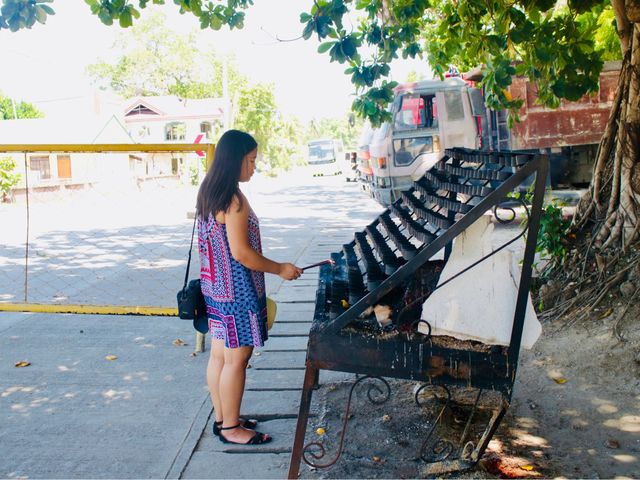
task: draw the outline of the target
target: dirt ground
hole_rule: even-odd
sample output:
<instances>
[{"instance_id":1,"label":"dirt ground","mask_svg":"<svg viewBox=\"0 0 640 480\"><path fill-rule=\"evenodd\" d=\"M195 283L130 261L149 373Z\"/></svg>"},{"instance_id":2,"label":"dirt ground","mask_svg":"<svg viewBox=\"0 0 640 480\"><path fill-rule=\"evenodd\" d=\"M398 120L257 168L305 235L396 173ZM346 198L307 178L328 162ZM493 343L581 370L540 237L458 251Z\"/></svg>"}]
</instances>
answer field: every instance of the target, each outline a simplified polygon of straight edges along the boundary
<instances>
[{"instance_id":1,"label":"dirt ground","mask_svg":"<svg viewBox=\"0 0 640 480\"><path fill-rule=\"evenodd\" d=\"M634 304L619 321L626 302L610 298L610 303L591 313L589 318L558 324L543 324L543 334L531 351L522 351L513 397L508 411L482 459L473 470L444 475L451 478L640 478L640 307ZM413 398L417 384L388 378L391 389L389 400L379 405L367 400L367 388L363 382L354 390L343 454L333 467L316 469L303 464L300 471L303 478L431 478L439 476L427 472L418 452L437 416L441 403L433 401L419 408ZM328 452L317 463L327 463L335 457L351 382L324 385L315 393L321 405L320 415L310 421L306 441L323 441ZM455 409L444 409L442 436L457 442L465 423L463 415ZM616 324L625 341L620 341L613 331ZM487 418L481 414L475 417L481 422Z\"/></svg>"}]
</instances>

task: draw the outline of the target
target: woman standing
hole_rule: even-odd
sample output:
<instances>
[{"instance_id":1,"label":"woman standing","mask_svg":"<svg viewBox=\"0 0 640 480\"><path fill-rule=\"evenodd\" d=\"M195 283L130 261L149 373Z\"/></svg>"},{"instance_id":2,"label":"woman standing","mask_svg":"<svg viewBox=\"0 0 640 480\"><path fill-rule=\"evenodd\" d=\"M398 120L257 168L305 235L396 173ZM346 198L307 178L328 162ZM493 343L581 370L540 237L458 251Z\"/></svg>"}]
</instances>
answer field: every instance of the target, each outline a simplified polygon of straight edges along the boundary
<instances>
[{"instance_id":1,"label":"woman standing","mask_svg":"<svg viewBox=\"0 0 640 480\"><path fill-rule=\"evenodd\" d=\"M201 288L205 298L212 343L211 353L207 368L207 381L215 413L214 433L225 443L250 444L262 444L273 440L270 436L253 430L257 425L256 420L240 419L240 409L245 386L246 367L254 346L262 346L268 337L264 272L276 274L286 280L296 279L303 273L301 269L290 263L279 263L262 256L259 221L239 188L239 182L248 182L254 173L257 154L257 143L251 135L237 130L229 130L223 134L216 146L214 160L199 190L197 201L198 235L201 270Z\"/></svg>"}]
</instances>

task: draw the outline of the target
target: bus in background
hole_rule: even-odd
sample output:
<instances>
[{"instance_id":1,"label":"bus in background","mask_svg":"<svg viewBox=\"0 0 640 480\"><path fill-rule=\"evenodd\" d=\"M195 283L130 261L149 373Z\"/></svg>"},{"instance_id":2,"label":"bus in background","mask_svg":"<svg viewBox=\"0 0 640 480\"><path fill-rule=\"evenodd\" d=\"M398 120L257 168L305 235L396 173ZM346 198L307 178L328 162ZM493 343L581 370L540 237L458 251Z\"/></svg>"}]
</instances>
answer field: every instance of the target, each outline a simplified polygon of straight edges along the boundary
<instances>
[{"instance_id":1,"label":"bus in background","mask_svg":"<svg viewBox=\"0 0 640 480\"><path fill-rule=\"evenodd\" d=\"M307 162L312 172L313 176L328 176L341 174L343 167L344 157L343 146L341 140L327 139L319 139L308 142L308 153Z\"/></svg>"}]
</instances>

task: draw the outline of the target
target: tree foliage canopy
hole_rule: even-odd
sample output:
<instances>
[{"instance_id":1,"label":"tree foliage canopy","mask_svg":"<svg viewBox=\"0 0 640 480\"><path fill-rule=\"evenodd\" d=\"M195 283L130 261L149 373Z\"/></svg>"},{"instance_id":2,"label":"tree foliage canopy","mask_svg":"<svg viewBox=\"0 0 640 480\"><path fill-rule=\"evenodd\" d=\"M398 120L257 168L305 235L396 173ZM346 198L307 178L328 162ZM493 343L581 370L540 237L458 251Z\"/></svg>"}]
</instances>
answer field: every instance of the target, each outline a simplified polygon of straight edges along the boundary
<instances>
[{"instance_id":1,"label":"tree foliage canopy","mask_svg":"<svg viewBox=\"0 0 640 480\"><path fill-rule=\"evenodd\" d=\"M226 64L230 95L247 86L247 78L239 72L232 57L224 57L209 49L205 50L199 46L194 35L182 35L167 27L166 15L156 11L119 37L113 47L115 51L123 53L112 63L101 60L87 67L90 77L102 88L109 88L124 97L130 97L138 95L164 95L173 94L186 98L222 97L223 93L223 70Z\"/></svg>"},{"instance_id":2,"label":"tree foliage canopy","mask_svg":"<svg viewBox=\"0 0 640 480\"><path fill-rule=\"evenodd\" d=\"M43 117L43 114L33 105L24 101L12 101L11 97L4 96L0 91L0 120L20 119L39 118Z\"/></svg>"},{"instance_id":3,"label":"tree foliage canopy","mask_svg":"<svg viewBox=\"0 0 640 480\"><path fill-rule=\"evenodd\" d=\"M258 142L262 169L268 170L287 169L294 150L295 137L290 134L290 123L278 115L273 84L251 84L249 80L237 67L232 56L222 57L213 50L204 48L198 44L194 35L181 35L169 28L164 14L156 11L138 23L119 38L114 47L122 54L111 63L102 60L88 67L88 72L95 82L103 88L109 88L124 97L163 95L176 95L182 98L206 98L223 96L223 69L227 71L229 97L235 99L234 108L237 112L233 127L242 129L253 134Z\"/></svg>"},{"instance_id":4,"label":"tree foliage canopy","mask_svg":"<svg viewBox=\"0 0 640 480\"><path fill-rule=\"evenodd\" d=\"M340 118L336 118L312 120L308 126L303 137L305 144L314 139L325 138L336 139L340 140L346 149L356 149L358 146L358 141L364 126L362 119L354 119L351 115Z\"/></svg>"},{"instance_id":5,"label":"tree foliage canopy","mask_svg":"<svg viewBox=\"0 0 640 480\"><path fill-rule=\"evenodd\" d=\"M596 89L603 62L603 48L611 50L613 21L608 0L315 0L310 10L300 14L303 39L317 38L320 43L318 51L328 55L330 60L343 64L359 94L353 104L354 111L376 125L390 118L386 108L393 95L394 82L389 80L391 62L397 58L426 57L435 73L442 76L453 63L460 69L482 65L484 77L482 82L487 94L487 105L492 108L508 108L515 113L522 100L509 98L505 92L514 74L525 75L538 84L540 101L547 106L558 106L560 99L575 100ZM246 9L253 5L253 0L204 1L200 0L173 0L182 14L192 14L199 20L201 28L242 28ZM0 28L29 28L37 22L43 23L53 11L48 4L54 0L3 0L0 19ZM131 26L149 4L164 4L166 0L85 0L92 12L108 25L116 21L123 27ZM596 39L599 28L608 32ZM605 20L598 22L606 6Z\"/></svg>"}]
</instances>

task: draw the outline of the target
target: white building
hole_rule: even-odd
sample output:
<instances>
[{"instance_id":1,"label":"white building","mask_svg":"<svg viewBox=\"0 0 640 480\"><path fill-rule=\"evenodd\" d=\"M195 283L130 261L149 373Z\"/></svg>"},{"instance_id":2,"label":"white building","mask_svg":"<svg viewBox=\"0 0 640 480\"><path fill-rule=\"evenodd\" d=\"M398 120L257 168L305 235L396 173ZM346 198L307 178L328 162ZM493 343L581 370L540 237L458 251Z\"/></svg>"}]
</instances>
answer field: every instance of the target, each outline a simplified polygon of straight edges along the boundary
<instances>
[{"instance_id":1,"label":"white building","mask_svg":"<svg viewBox=\"0 0 640 480\"><path fill-rule=\"evenodd\" d=\"M30 188L35 193L60 192L125 182L131 184L130 155L126 153L73 153L44 151L26 154L27 171L25 176L25 154L0 152L0 157L13 157L17 165L16 171L21 173L21 180L12 193L18 199L23 196L27 180ZM122 122L114 114L80 119L70 116L68 120L63 121L53 118L6 120L0 121L0 144L18 144L22 145L43 144L90 144L113 143L134 143Z\"/></svg>"},{"instance_id":2,"label":"white building","mask_svg":"<svg viewBox=\"0 0 640 480\"><path fill-rule=\"evenodd\" d=\"M211 143L229 123L230 104L222 99L181 99L175 96L137 97L127 101L118 108L113 97L96 94L49 102L48 109L57 108L44 119L0 120L0 144L120 144L149 143L153 144L176 143ZM42 152L27 155L29 185L33 192L59 191L92 187L116 182L122 185L138 185L148 181L190 183L194 175L201 176L204 147L202 153L144 153L140 152L99 154ZM0 156L13 156L19 166L16 171L23 172L21 184L14 189L13 196L19 198L24 194L24 155L11 155L0 152ZM63 108L64 101L68 102L67 109Z\"/></svg>"},{"instance_id":3,"label":"white building","mask_svg":"<svg viewBox=\"0 0 640 480\"><path fill-rule=\"evenodd\" d=\"M181 99L175 96L135 97L118 106L114 97L97 94L53 101L47 104L47 117L39 119L0 121L0 144L72 144L149 143L153 144L174 143L212 143L229 123L230 103L222 99ZM146 182L167 183L176 182L189 183L201 176L206 147L200 153L144 153L140 152L103 154L65 153L48 152L29 154L27 159L29 187L36 193L106 186L114 182L124 185L140 185ZM24 194L24 156L20 154L11 155L0 152L0 156L13 156L19 166L18 171L23 172L21 183L13 190L13 196L19 198Z\"/></svg>"},{"instance_id":4,"label":"white building","mask_svg":"<svg viewBox=\"0 0 640 480\"><path fill-rule=\"evenodd\" d=\"M228 121L226 116L230 109L229 103L222 99L182 99L175 96L155 96L151 97L136 97L128 101L124 110L124 121L131 137L138 143L210 143L217 139ZM151 168L147 158L145 165L140 162L137 168L144 169L147 175L161 176L169 174L182 176L189 175L188 169L200 167L196 154L154 154Z\"/></svg>"}]
</instances>

